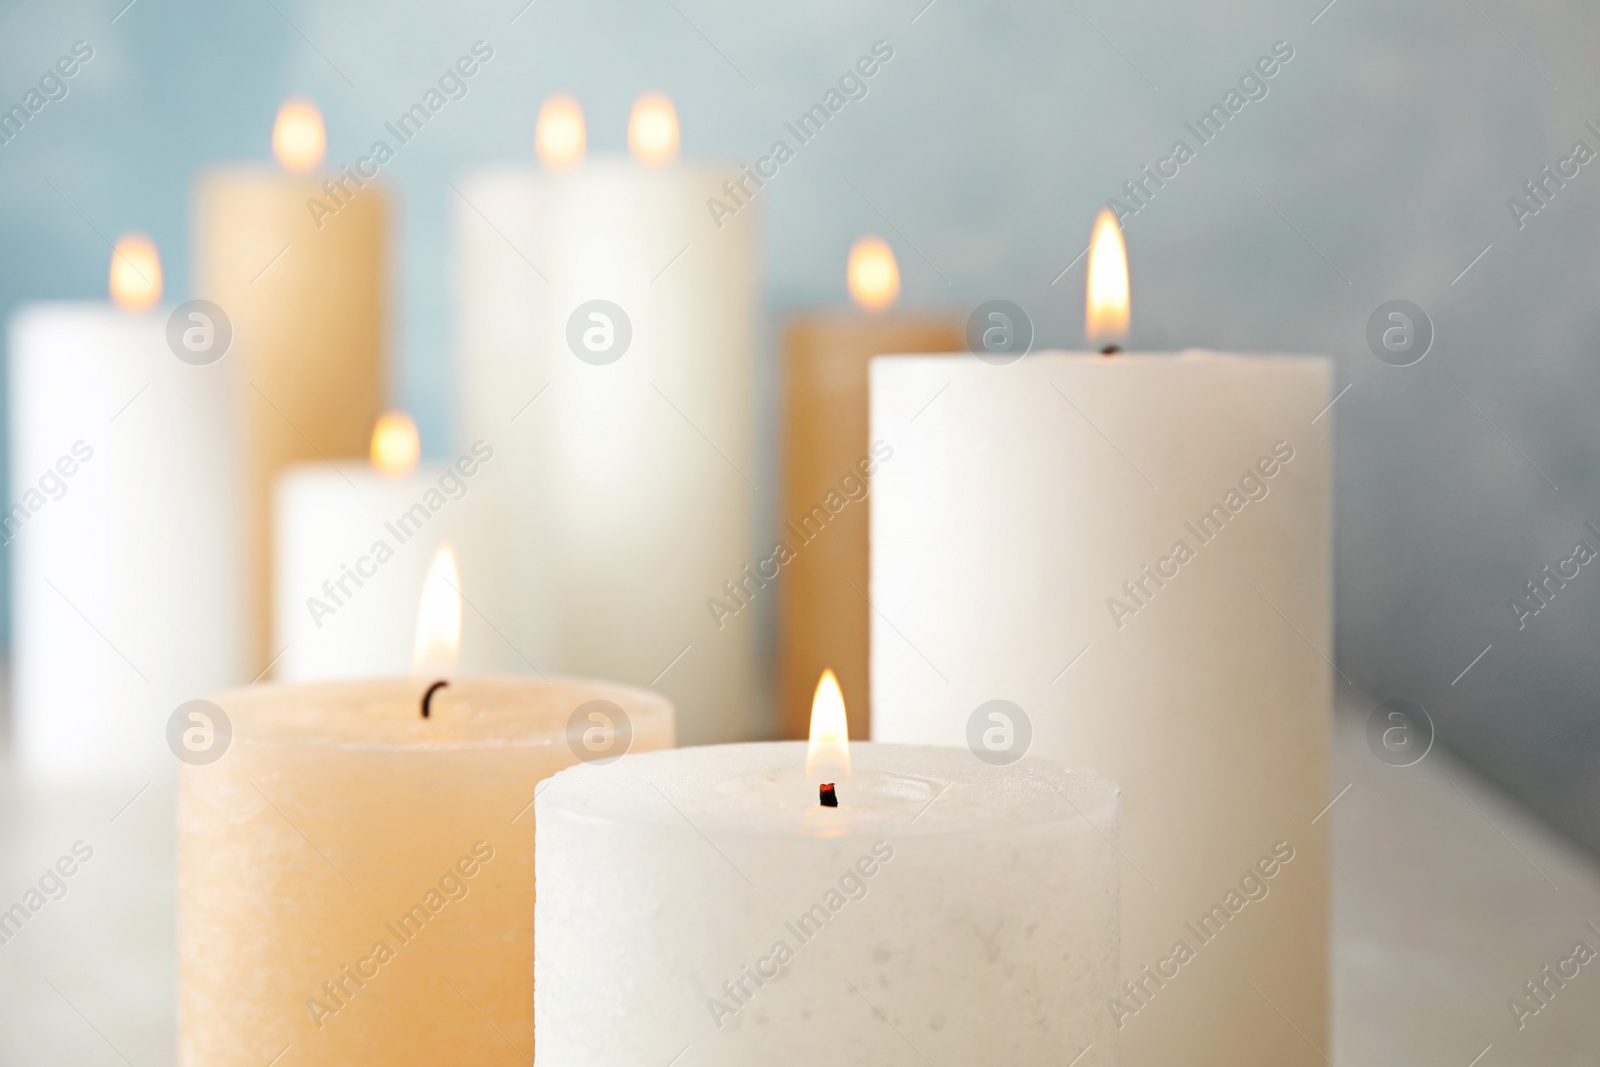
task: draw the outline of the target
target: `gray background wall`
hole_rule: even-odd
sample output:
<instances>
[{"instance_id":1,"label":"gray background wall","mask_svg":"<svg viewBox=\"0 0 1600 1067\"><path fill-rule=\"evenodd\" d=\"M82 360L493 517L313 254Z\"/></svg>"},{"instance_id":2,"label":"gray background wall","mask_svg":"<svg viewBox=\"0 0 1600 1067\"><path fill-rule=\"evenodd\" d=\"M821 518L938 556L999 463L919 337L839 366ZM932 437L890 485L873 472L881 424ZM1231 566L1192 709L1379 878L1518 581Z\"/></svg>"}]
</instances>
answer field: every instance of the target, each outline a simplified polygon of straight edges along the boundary
<instances>
[{"instance_id":1,"label":"gray background wall","mask_svg":"<svg viewBox=\"0 0 1600 1067\"><path fill-rule=\"evenodd\" d=\"M530 159L534 116L547 91L573 91L588 110L591 152L622 151L627 110L638 91L658 87L678 102L686 152L752 160L879 38L892 43L896 58L765 190L769 311L843 301L842 257L855 235L883 231L901 255L907 305L947 306L963 315L980 300L1003 295L1030 310L1042 344L1073 344L1081 334L1083 264L1061 273L1083 247L1093 213L1146 163L1152 164L1278 40L1296 56L1128 225L1134 272L1134 346L1323 351L1337 360L1338 506L1338 667L1381 698L1412 698L1432 712L1440 739L1593 849L1600 849L1600 720L1595 714L1600 568L1587 568L1520 632L1508 601L1599 521L1600 316L1597 312L1600 164L1590 164L1519 230L1505 201L1581 138L1600 151L1600 76L1592 59L1600 12L1574 0L1342 0L1287 3L1155 0L956 0L746 5L720 0L475 0L467 3L135 0L62 0L0 9L0 98L8 107L77 39L93 45L96 57L0 156L0 311L35 298L102 298L110 237L136 227L151 232L165 253L169 295L187 295L188 196L195 170L212 160L265 159L274 109L291 92L314 96L328 114L331 159L352 159L481 37L496 57L386 170L401 196L393 399L417 414L429 452L443 453L452 434L447 177L484 162ZM1364 341L1368 315L1390 298L1412 299L1430 313L1438 336L1424 361L1401 369L1378 362ZM773 413L771 353L764 353L764 410Z\"/></svg>"}]
</instances>

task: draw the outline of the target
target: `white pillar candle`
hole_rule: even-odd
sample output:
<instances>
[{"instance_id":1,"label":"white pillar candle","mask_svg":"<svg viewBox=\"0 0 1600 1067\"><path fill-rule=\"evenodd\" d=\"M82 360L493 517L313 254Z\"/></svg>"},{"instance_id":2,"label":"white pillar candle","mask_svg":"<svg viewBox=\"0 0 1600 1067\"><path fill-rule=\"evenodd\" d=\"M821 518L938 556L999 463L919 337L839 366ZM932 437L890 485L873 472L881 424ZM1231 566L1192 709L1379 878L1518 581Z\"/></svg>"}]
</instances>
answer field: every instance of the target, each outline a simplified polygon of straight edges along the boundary
<instances>
[{"instance_id":1,"label":"white pillar candle","mask_svg":"<svg viewBox=\"0 0 1600 1067\"><path fill-rule=\"evenodd\" d=\"M754 610L738 608L726 589L754 559L755 482L754 369L757 345L758 267L751 210L713 226L704 204L735 168L677 162L651 168L628 160L600 160L552 177L518 169L480 173L462 180L457 208L458 343L465 438L505 443L491 477L506 488L508 534L520 553L513 578L522 606L504 625L511 640L545 652L556 669L657 685L683 709L680 730L687 741L745 739L770 731L757 676ZM713 617L713 597L734 609L734 617ZM599 299L621 308L586 308Z\"/></svg>"},{"instance_id":2,"label":"white pillar candle","mask_svg":"<svg viewBox=\"0 0 1600 1067\"><path fill-rule=\"evenodd\" d=\"M986 701L1012 700L1031 723L1031 752L1080 764L1116 780L1122 788L1122 974L1145 990L1102 1003L1100 1011L1121 1027L1124 1063L1139 1067L1181 1062L1318 1063L1328 1037L1327 821L1312 822L1327 803L1331 676L1329 362L1319 358L1254 358L1199 352L1168 356L1051 353L997 367L976 358L881 357L872 366L872 435L895 449L873 480L872 639L874 739L967 746ZM1144 967L1168 974L1160 984L1145 978Z\"/></svg>"},{"instance_id":3,"label":"white pillar candle","mask_svg":"<svg viewBox=\"0 0 1600 1067\"><path fill-rule=\"evenodd\" d=\"M1103 1011L1117 974L1116 787L1033 758L1009 767L989 766L961 750L859 743L850 747L853 770L837 776L838 808L819 807L817 779L806 774L804 742L700 747L626 757L615 765L578 767L551 778L538 796L535 1013L539 1064L564 1067L681 1061L704 1065L912 1064L1111 1065L1115 1028Z\"/></svg>"},{"instance_id":4,"label":"white pillar candle","mask_svg":"<svg viewBox=\"0 0 1600 1067\"><path fill-rule=\"evenodd\" d=\"M289 467L278 479L275 507L275 677L286 682L405 675L411 663L417 594L437 545L453 544L462 574L464 673L479 673L496 667L531 673L544 665L522 660L495 628L503 609L504 554L500 549L500 533L487 518L484 482L497 454L489 442L476 441L448 463L416 465L417 432L408 417L392 414L381 419L374 435L373 462L320 462ZM406 446L388 459L380 446L387 439L391 451Z\"/></svg>"},{"instance_id":5,"label":"white pillar candle","mask_svg":"<svg viewBox=\"0 0 1600 1067\"><path fill-rule=\"evenodd\" d=\"M180 360L168 342L169 309L150 308L160 292L159 264L148 241L124 239L115 255L114 282L132 310L97 304L44 304L22 309L11 322L9 410L11 499L0 522L5 542L13 545L13 720L18 764L32 777L70 780L143 779L170 759L163 740L165 720L178 705L201 691L236 682L243 667L239 613L238 504L231 433L232 380L227 360L201 366Z\"/></svg>"},{"instance_id":6,"label":"white pillar candle","mask_svg":"<svg viewBox=\"0 0 1600 1067\"><path fill-rule=\"evenodd\" d=\"M533 1055L533 791L539 780L579 760L567 724L588 701L604 701L628 715L634 751L672 743L672 706L657 694L599 682L480 678L455 681L433 694L428 719L418 713L428 680L372 680L244 689L214 698L231 723L231 744L216 762L179 768L179 1067L260 1067L280 1056L296 1064L513 1062Z\"/></svg>"}]
</instances>

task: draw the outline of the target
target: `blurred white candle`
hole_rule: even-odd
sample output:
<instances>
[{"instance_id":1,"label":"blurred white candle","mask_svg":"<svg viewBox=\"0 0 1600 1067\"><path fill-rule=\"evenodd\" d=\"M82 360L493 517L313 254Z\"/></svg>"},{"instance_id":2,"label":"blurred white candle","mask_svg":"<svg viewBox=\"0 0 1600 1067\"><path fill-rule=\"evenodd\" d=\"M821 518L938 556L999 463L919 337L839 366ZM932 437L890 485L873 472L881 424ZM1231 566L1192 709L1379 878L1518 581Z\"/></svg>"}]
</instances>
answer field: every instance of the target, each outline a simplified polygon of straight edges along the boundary
<instances>
[{"instance_id":1,"label":"blurred white candle","mask_svg":"<svg viewBox=\"0 0 1600 1067\"><path fill-rule=\"evenodd\" d=\"M696 1065L884 1064L917 1062L1100 1066L1114 1063L1114 1028L1102 1008L1115 983L1117 951L1116 787L1037 759L997 768L956 749L855 743L816 769L836 784L839 807L821 808L805 742L700 747L631 756L611 765L577 767L554 776L538 796L535 1017L539 1064L564 1067L669 1062L688 1047ZM842 701L835 729L820 734L843 742Z\"/></svg>"},{"instance_id":2,"label":"blurred white candle","mask_svg":"<svg viewBox=\"0 0 1600 1067\"><path fill-rule=\"evenodd\" d=\"M500 532L487 518L484 482L497 457L492 444L478 440L447 464L418 464L420 445L414 423L402 413L389 413L373 429L372 462L322 461L290 467L278 478L274 573L276 678L293 681L404 675L411 660L414 601L437 545L447 541L455 546L463 577L461 593L471 601L465 611L466 671L475 674L500 665L530 672L544 665L521 660L496 631L493 621L502 611L505 562Z\"/></svg>"},{"instance_id":3,"label":"blurred white candle","mask_svg":"<svg viewBox=\"0 0 1600 1067\"><path fill-rule=\"evenodd\" d=\"M45 779L138 779L171 759L164 742L164 721L178 704L205 690L239 681L242 663L237 507L230 365L226 359L201 366L182 361L168 344L169 310L156 307L162 288L159 259L149 240L133 235L120 240L112 258L111 285L116 304L43 304L23 308L10 324L10 501L0 522L5 541L13 545L13 718L17 759L26 773Z\"/></svg>"},{"instance_id":4,"label":"blurred white candle","mask_svg":"<svg viewBox=\"0 0 1600 1067\"><path fill-rule=\"evenodd\" d=\"M664 98L641 101L629 137L640 160L581 160L586 140L575 101L557 98L542 111L538 145L551 172L503 168L464 177L457 204L458 356L465 437L505 443L491 477L504 491L506 528L517 549L512 582L522 605L499 624L510 639L561 670L657 684L683 709L679 730L688 741L743 739L770 729L756 670L754 609L716 624L709 606L754 558L753 528L757 505L754 411L758 286L753 209L715 226L704 205L735 168L675 161L678 124Z\"/></svg>"},{"instance_id":5,"label":"blurred white candle","mask_svg":"<svg viewBox=\"0 0 1600 1067\"><path fill-rule=\"evenodd\" d=\"M1121 1024L1124 1064L1145 1067L1183 1062L1321 1063L1305 1039L1328 1049L1328 822L1311 822L1327 804L1332 640L1329 364L1326 359L1190 353L1166 356L1048 352L998 367L974 358L882 357L872 367L872 432L896 450L873 481L872 546L874 739L967 746L979 706L998 697L1019 704L1031 724L1031 752L1084 765L1122 786L1123 977L1148 987L1102 1007ZM1217 905L1225 907L1223 933L1203 942L1194 932ZM1268 898L1237 911L1247 875L1267 884ZM1126 327L1125 314L1095 340L1115 344ZM1180 940L1199 956L1194 963L1170 963ZM1159 986L1142 976L1146 967L1177 971Z\"/></svg>"}]
</instances>

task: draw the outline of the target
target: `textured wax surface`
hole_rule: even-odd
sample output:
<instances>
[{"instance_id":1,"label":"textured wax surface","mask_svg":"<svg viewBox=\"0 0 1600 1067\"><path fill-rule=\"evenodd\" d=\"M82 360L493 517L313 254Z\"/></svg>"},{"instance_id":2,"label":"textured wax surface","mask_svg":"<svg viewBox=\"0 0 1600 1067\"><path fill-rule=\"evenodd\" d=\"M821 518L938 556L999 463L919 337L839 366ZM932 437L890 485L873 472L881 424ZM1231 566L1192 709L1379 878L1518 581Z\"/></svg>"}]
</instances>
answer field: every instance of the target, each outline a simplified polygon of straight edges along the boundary
<instances>
[{"instance_id":1,"label":"textured wax surface","mask_svg":"<svg viewBox=\"0 0 1600 1067\"><path fill-rule=\"evenodd\" d=\"M510 1055L507 1040L525 1057L532 1055L533 819L529 806L538 781L578 759L564 737L570 713L589 699L610 699L631 717L635 750L672 744L671 706L657 694L600 683L489 678L458 681L435 695L431 719L421 720L416 704L426 683L398 680L242 690L215 698L235 725L232 744L220 761L180 767L179 917L180 1063L183 1067L260 1067L291 1045L296 1063L486 1063Z\"/></svg>"},{"instance_id":2,"label":"textured wax surface","mask_svg":"<svg viewBox=\"0 0 1600 1067\"><path fill-rule=\"evenodd\" d=\"M667 1062L686 1047L701 1064L919 1064L918 1050L935 1063L1064 1064L1092 1045L1080 1064L1112 1064L1114 1029L1104 1008L1117 968L1116 788L1105 782L1029 759L1003 769L981 763L965 750L856 744L850 780L840 777L840 809L812 808L791 800L806 746L792 743L685 749L574 769L553 779L537 799L540 943L535 990L540 1064L546 1067Z\"/></svg>"}]
</instances>

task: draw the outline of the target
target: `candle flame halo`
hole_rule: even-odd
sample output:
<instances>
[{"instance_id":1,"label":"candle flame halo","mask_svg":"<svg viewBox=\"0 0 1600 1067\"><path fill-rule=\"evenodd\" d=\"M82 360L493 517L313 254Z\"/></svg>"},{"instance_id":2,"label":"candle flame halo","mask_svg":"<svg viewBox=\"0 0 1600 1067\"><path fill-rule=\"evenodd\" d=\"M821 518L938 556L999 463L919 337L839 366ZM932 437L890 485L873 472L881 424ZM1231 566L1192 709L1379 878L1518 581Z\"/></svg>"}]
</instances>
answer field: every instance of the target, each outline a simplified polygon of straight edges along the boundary
<instances>
[{"instance_id":1,"label":"candle flame halo","mask_svg":"<svg viewBox=\"0 0 1600 1067\"><path fill-rule=\"evenodd\" d=\"M537 121L535 140L537 153L545 166L554 171L566 171L574 168L582 162L586 153L586 124L581 104L573 97L566 94L551 94L542 104Z\"/></svg>"},{"instance_id":2,"label":"candle flame halo","mask_svg":"<svg viewBox=\"0 0 1600 1067\"><path fill-rule=\"evenodd\" d=\"M371 461L381 473L397 477L409 474L416 467L420 457L420 437L415 423L405 412L387 412L376 421L370 445Z\"/></svg>"},{"instance_id":3,"label":"candle flame halo","mask_svg":"<svg viewBox=\"0 0 1600 1067\"><path fill-rule=\"evenodd\" d=\"M850 773L847 715L843 696L836 676L830 667L822 673L815 690L810 723L806 770L807 780L819 783L825 782L848 781Z\"/></svg>"},{"instance_id":4,"label":"candle flame halo","mask_svg":"<svg viewBox=\"0 0 1600 1067\"><path fill-rule=\"evenodd\" d=\"M163 289L163 278L159 254L152 240L142 233L128 233L119 238L114 247L110 264L109 287L111 297L118 306L129 311L143 311L160 300Z\"/></svg>"},{"instance_id":5,"label":"candle flame halo","mask_svg":"<svg viewBox=\"0 0 1600 1067\"><path fill-rule=\"evenodd\" d=\"M888 243L876 235L868 235L858 239L850 249L847 266L847 284L852 299L861 307L870 311L880 311L893 304L900 293L900 274L895 255Z\"/></svg>"},{"instance_id":6,"label":"candle flame halo","mask_svg":"<svg viewBox=\"0 0 1600 1067\"><path fill-rule=\"evenodd\" d=\"M296 173L306 172L316 167L323 159L326 148L326 133L323 118L317 106L308 100L296 98L285 102L278 111L273 132L273 149L276 159L286 170Z\"/></svg>"},{"instance_id":7,"label":"candle flame halo","mask_svg":"<svg viewBox=\"0 0 1600 1067\"><path fill-rule=\"evenodd\" d=\"M636 100L629 119L628 140L630 151L636 160L650 167L660 167L669 163L678 155L680 144L680 131L676 110L670 99L660 93L646 92Z\"/></svg>"},{"instance_id":8,"label":"candle flame halo","mask_svg":"<svg viewBox=\"0 0 1600 1067\"><path fill-rule=\"evenodd\" d=\"M453 546L447 541L442 541L437 548L424 581L419 602L413 660L413 674L419 677L439 678L455 672L459 659L462 619L459 572Z\"/></svg>"},{"instance_id":9,"label":"candle flame halo","mask_svg":"<svg viewBox=\"0 0 1600 1067\"><path fill-rule=\"evenodd\" d=\"M1119 345L1126 339L1129 328L1130 305L1128 265L1125 243L1115 213L1109 208L1104 208L1096 219L1088 257L1086 319L1086 338L1091 349Z\"/></svg>"}]
</instances>

